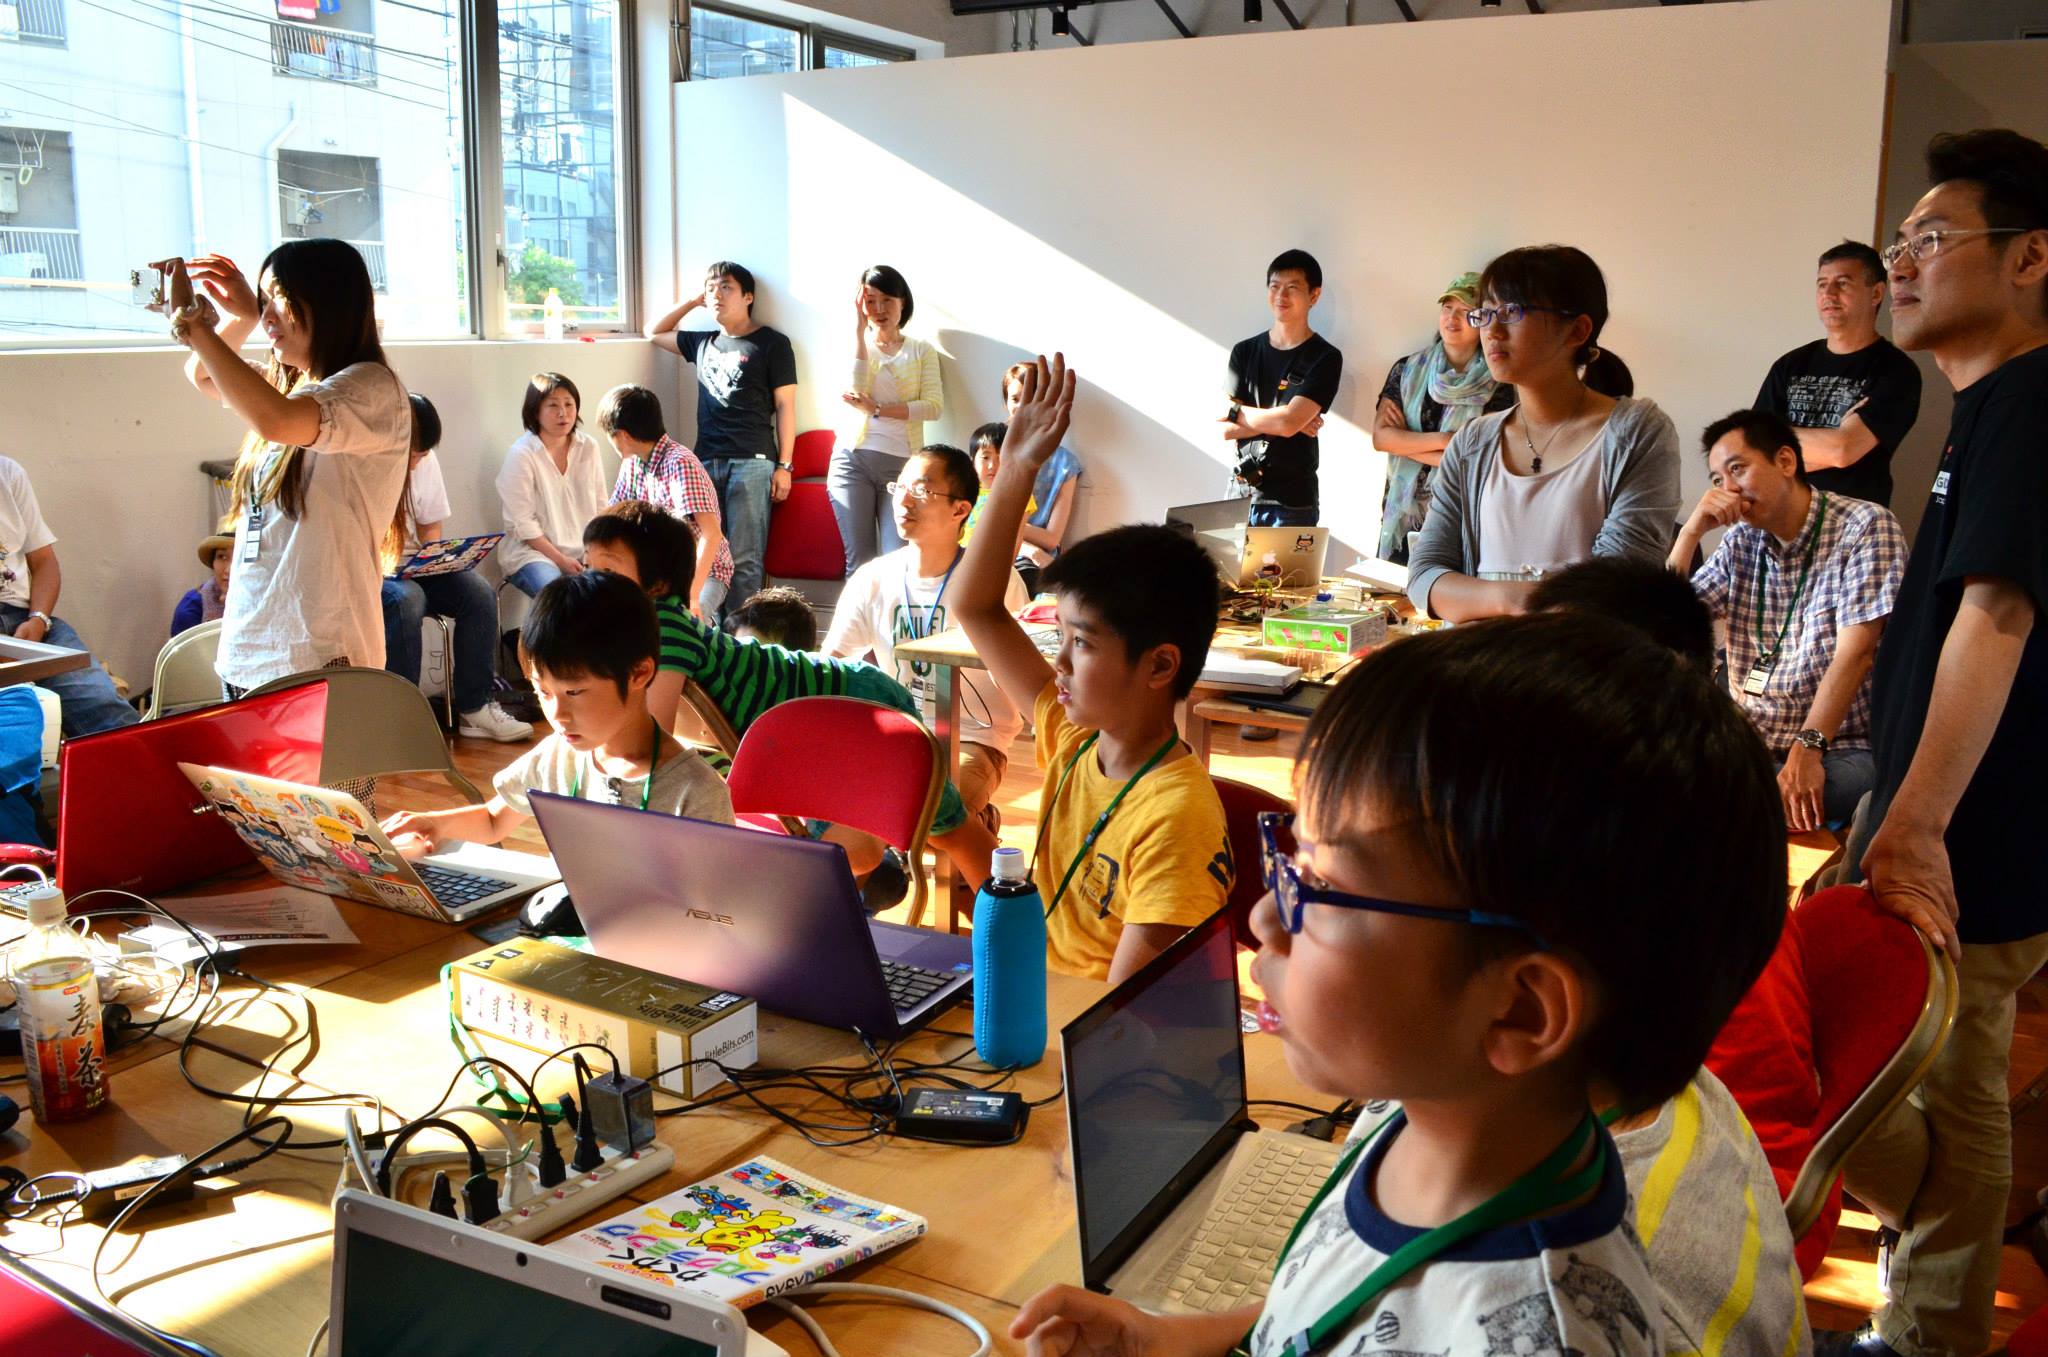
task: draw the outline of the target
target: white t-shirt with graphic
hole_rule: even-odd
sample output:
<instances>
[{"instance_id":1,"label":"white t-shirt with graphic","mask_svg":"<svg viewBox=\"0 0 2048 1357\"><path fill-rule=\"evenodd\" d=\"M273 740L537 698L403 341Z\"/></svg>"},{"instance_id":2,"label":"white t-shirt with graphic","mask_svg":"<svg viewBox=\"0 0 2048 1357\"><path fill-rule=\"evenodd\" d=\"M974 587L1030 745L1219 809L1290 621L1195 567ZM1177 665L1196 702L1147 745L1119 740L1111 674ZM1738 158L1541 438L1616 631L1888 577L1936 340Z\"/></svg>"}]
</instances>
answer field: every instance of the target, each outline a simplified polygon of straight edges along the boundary
<instances>
[{"instance_id":1,"label":"white t-shirt with graphic","mask_svg":"<svg viewBox=\"0 0 2048 1357\"><path fill-rule=\"evenodd\" d=\"M56 539L41 515L37 498L25 469L12 459L0 455L0 604L27 609L30 601L30 573L26 560L27 554L54 543Z\"/></svg>"},{"instance_id":2,"label":"white t-shirt with graphic","mask_svg":"<svg viewBox=\"0 0 2048 1357\"><path fill-rule=\"evenodd\" d=\"M1583 1357L1660 1357L1667 1352L1657 1290L1629 1220L1627 1187L1618 1154L1609 1145L1606 1172L1592 1199L1560 1212L1481 1233L1406 1274L1356 1315L1325 1351L1335 1354L1424 1353L1446 1357L1506 1357L1510 1354L1579 1354ZM1248 1345L1252 1357L1277 1357L1291 1337L1315 1324L1390 1255L1423 1232L1381 1213L1369 1188L1392 1141L1406 1125L1400 1118L1376 1138L1308 1220L1284 1258Z\"/></svg>"},{"instance_id":3,"label":"white t-shirt with graphic","mask_svg":"<svg viewBox=\"0 0 2048 1357\"><path fill-rule=\"evenodd\" d=\"M859 658L872 650L875 664L907 687L916 698L928 724L936 720L936 682L930 665L897 661L893 648L900 642L936 634L950 626L945 591L951 586L946 574L929 577L918 575L919 549L912 544L868 561L848 580L834 609L832 623L822 647L824 654L840 658ZM963 668L956 672L960 683L960 738L1006 753L1024 723L1019 709L999 689L992 676L984 671ZM1013 613L1030 603L1025 586L1015 570L1009 568L1003 606Z\"/></svg>"}]
</instances>

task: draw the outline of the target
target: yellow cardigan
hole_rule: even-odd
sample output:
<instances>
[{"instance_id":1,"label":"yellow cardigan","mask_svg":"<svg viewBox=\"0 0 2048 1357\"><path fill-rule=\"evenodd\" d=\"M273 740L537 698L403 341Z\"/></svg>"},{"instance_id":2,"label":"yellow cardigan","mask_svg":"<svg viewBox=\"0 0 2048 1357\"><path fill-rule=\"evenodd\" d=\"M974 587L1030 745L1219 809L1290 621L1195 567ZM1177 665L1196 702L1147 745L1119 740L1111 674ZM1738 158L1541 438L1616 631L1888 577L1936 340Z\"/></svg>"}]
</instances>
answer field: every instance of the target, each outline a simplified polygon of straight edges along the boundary
<instances>
[{"instance_id":1,"label":"yellow cardigan","mask_svg":"<svg viewBox=\"0 0 2048 1357\"><path fill-rule=\"evenodd\" d=\"M943 404L939 357L935 348L921 340L905 336L902 348L890 363L897 373L899 399L907 405L907 445L913 453L925 445L923 425L942 416ZM854 407L848 407L856 418L843 433L842 446L850 450L865 446L870 416ZM874 373L871 361L857 357L852 366L850 389L865 395L872 394Z\"/></svg>"}]
</instances>

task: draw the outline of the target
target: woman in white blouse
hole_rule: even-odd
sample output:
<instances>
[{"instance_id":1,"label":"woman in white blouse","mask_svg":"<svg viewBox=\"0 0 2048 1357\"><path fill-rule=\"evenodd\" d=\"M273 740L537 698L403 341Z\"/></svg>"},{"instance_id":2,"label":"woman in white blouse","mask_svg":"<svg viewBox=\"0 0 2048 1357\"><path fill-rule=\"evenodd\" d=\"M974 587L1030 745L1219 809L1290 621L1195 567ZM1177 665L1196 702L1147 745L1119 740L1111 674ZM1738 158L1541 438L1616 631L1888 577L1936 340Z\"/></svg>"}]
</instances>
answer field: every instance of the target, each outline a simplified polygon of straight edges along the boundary
<instances>
[{"instance_id":1,"label":"woman in white blouse","mask_svg":"<svg viewBox=\"0 0 2048 1357\"><path fill-rule=\"evenodd\" d=\"M850 386L841 399L858 414L831 459L827 483L845 554L846 575L876 555L901 546L887 490L912 453L925 447L924 425L942 415L943 402L938 354L932 346L901 333L915 309L911 292L901 273L889 265L878 265L865 272L856 299L856 339Z\"/></svg>"},{"instance_id":2,"label":"woman in white blouse","mask_svg":"<svg viewBox=\"0 0 2048 1357\"><path fill-rule=\"evenodd\" d=\"M497 481L507 536L499 550L508 581L532 598L554 579L582 571L582 529L608 502L608 487L596 439L580 428L580 391L567 376L544 371L531 378L522 404L522 422L527 431L510 447Z\"/></svg>"}]
</instances>

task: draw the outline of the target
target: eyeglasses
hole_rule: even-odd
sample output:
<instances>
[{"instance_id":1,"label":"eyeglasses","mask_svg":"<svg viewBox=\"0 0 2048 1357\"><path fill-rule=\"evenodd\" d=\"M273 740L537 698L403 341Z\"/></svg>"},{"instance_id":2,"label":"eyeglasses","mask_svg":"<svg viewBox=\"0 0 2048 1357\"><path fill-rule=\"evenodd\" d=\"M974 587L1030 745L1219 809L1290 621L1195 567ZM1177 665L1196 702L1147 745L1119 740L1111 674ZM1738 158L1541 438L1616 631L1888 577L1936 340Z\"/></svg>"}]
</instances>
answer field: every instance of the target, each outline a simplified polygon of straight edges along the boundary
<instances>
[{"instance_id":1,"label":"eyeglasses","mask_svg":"<svg viewBox=\"0 0 2048 1357\"><path fill-rule=\"evenodd\" d=\"M1548 950L1541 936L1524 921L1483 911L1444 909L1357 895L1305 884L1294 860L1298 850L1292 828L1295 817L1292 813L1263 812L1258 815L1264 883L1272 893L1284 928L1290 934L1298 934L1303 930L1305 907L1312 903L1483 927L1512 929L1524 934L1537 950Z\"/></svg>"},{"instance_id":2,"label":"eyeglasses","mask_svg":"<svg viewBox=\"0 0 2048 1357\"><path fill-rule=\"evenodd\" d=\"M1485 307L1465 311L1465 318L1473 329L1483 329L1493 324L1497 318L1503 324L1510 326L1518 325L1530 312L1546 312L1562 316L1572 316L1580 313L1561 308L1534 306L1525 306L1519 303L1509 302L1496 307Z\"/></svg>"},{"instance_id":3,"label":"eyeglasses","mask_svg":"<svg viewBox=\"0 0 2048 1357\"><path fill-rule=\"evenodd\" d=\"M914 483L890 482L884 487L886 493L893 497L900 495L912 500L921 502L936 498L964 501L964 497L933 489L928 482L922 480Z\"/></svg>"},{"instance_id":4,"label":"eyeglasses","mask_svg":"<svg viewBox=\"0 0 2048 1357\"><path fill-rule=\"evenodd\" d=\"M2032 228L1971 228L1967 229L1940 229L1921 232L1890 245L1880 252L1880 257L1888 270L1894 268L1902 257L1909 253L1916 263L1932 257L1941 250L1944 241L1979 236L2024 233Z\"/></svg>"}]
</instances>

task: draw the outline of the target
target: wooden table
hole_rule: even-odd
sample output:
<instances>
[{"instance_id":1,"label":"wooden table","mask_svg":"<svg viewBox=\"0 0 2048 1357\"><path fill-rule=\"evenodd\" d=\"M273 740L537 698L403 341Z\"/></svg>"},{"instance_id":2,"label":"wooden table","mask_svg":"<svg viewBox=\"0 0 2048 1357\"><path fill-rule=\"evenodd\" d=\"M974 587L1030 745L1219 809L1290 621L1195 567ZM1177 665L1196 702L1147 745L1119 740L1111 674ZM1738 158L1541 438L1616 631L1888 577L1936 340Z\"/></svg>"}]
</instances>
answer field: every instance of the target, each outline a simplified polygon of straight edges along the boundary
<instances>
[{"instance_id":1,"label":"wooden table","mask_svg":"<svg viewBox=\"0 0 2048 1357\"><path fill-rule=\"evenodd\" d=\"M855 1272L854 1279L904 1287L959 1304L991 1327L1001 1352L1016 1350L1001 1334L1019 1304L1047 1282L1080 1280L1064 1109L1056 1103L1036 1111L1021 1142L1001 1148L962 1148L882 1138L851 1149L819 1149L765 1114L736 1103L660 1120L659 1138L677 1153L676 1171L631 1196L648 1201L750 1156L767 1154L844 1188L900 1204L929 1218L930 1234ZM209 1184L192 1204L155 1210L109 1246L101 1280L128 1309L153 1324L201 1340L226 1357L273 1357L300 1352L327 1311L335 1152L275 1156L225 1182ZM339 907L362 941L356 946L259 950L244 955L251 972L308 997L319 1016L321 1048L291 1079L273 1078L267 1092L372 1092L400 1112L416 1116L439 1096L460 1059L448 1041L439 967L482 946L469 932L344 902ZM111 1108L87 1122L47 1128L30 1124L0 1139L0 1160L31 1174L108 1165L175 1152L195 1154L237 1129L242 1110L189 1088L170 1043L153 1039L115 1058ZM966 1335L936 1316L897 1307L833 1303L819 1316L847 1352L965 1352ZM14 1221L0 1239L75 1293L94 1294L88 1264L102 1230L81 1222L64 1230ZM852 1035L761 1014L761 1062L775 1066L822 1061L860 1062ZM1106 991L1098 982L1055 975L1050 989L1048 1058L1017 1076L1014 1087L1035 1100L1060 1088L1057 1029ZM208 1037L264 1060L286 1028L283 1007L239 1002L208 1028ZM1336 1100L1304 1089L1289 1075L1277 1039L1253 1032L1244 1037L1252 1095L1324 1105ZM905 1058L943 1060L971 1052L969 1010L955 1007L902 1045ZM218 1088L250 1090L255 1068L198 1050L192 1073ZM750 1320L792 1352L809 1351L808 1340L779 1312L756 1307ZM339 1129L337 1107L281 1108L314 1139ZM800 1095L767 1094L792 1112L828 1110ZM571 1078L559 1060L542 1086L546 1097ZM623 1199L586 1220L626 1209ZM455 1100L474 1099L476 1088L465 1084Z\"/></svg>"},{"instance_id":2,"label":"wooden table","mask_svg":"<svg viewBox=\"0 0 2048 1357\"><path fill-rule=\"evenodd\" d=\"M91 663L91 655L85 651L25 640L9 636L0 636L0 687L37 682L47 677L88 667Z\"/></svg>"}]
</instances>

